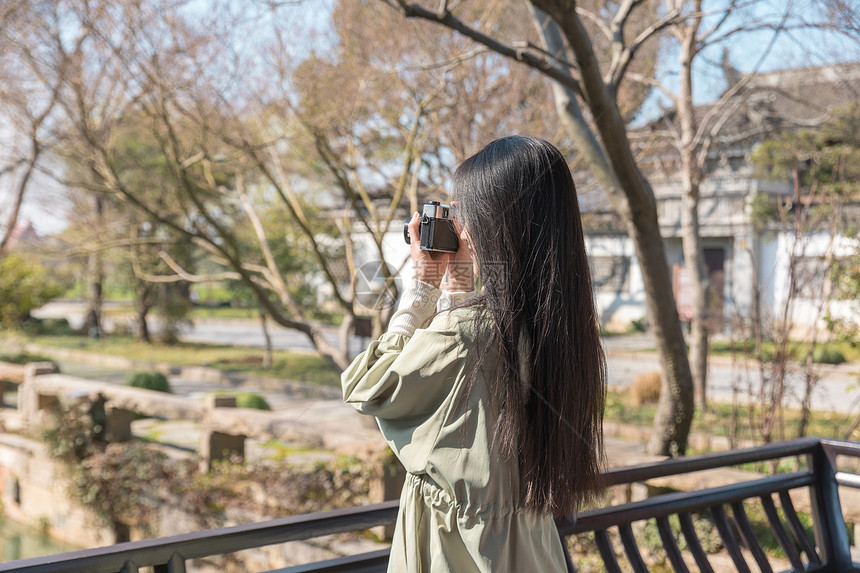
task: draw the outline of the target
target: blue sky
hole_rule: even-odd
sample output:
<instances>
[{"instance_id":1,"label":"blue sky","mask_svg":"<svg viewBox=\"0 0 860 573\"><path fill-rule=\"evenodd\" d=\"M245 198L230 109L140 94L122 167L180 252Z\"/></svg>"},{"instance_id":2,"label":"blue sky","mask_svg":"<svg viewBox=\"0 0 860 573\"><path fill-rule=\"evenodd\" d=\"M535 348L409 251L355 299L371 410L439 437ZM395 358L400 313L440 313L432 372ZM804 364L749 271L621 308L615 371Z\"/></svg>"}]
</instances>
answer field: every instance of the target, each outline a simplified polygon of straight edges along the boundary
<instances>
[{"instance_id":1,"label":"blue sky","mask_svg":"<svg viewBox=\"0 0 860 573\"><path fill-rule=\"evenodd\" d=\"M726 85L719 64L724 44L729 47L731 64L743 72L763 71L810 66L849 61L860 61L860 44L830 32L811 30L781 32L771 51L762 59L762 54L770 43L774 32L767 30L734 36L730 42L712 47L703 53L696 68L694 100L700 104L717 98ZM274 11L270 10L268 0L254 0L236 3L226 0L227 4L240 12L244 11L250 29L239 34L238 42L255 42L265 37L265 25L269 18L277 18L297 28L296 41L286 47L297 61L314 51L322 53L331 49L330 16L336 0L305 0L294 3L281 1L281 7ZM38 177L20 218L32 220L40 232L51 232L63 227L62 209L57 200L58 190L53 182L43 177ZM760 18L774 20L789 5L797 9L802 15L811 19L815 17L815 3L811 0L763 0L750 4L750 11L745 17L749 19ZM669 86L677 85L676 54L670 46L664 51L660 71L661 79ZM665 99L655 95L647 104L642 115L646 118L655 116L666 103ZM186 9L205 11L210 4L220 0L196 0ZM5 210L7 203L0 187L0 211ZM0 181L1 186L9 179ZM727 28L736 24L729 22Z\"/></svg>"},{"instance_id":2,"label":"blue sky","mask_svg":"<svg viewBox=\"0 0 860 573\"><path fill-rule=\"evenodd\" d=\"M694 103L700 104L715 100L722 93L726 86L720 63L724 49L728 50L730 64L742 73L763 72L860 61L860 43L830 30L810 29L785 29L776 34L772 29L740 33L732 36L730 40L711 45L698 56L694 70ZM722 29L729 30L756 20L779 23L786 8L792 8L798 17L811 21L821 19L818 3L811 0L762 0L750 3L749 8L733 21L727 21ZM673 91L677 92L677 49L671 45L663 51L659 72L660 80ZM652 119L668 101L666 97L655 92L646 106L640 120ZM798 23L796 19L785 21L789 27ZM703 29L707 29L713 19L703 24Z\"/></svg>"}]
</instances>

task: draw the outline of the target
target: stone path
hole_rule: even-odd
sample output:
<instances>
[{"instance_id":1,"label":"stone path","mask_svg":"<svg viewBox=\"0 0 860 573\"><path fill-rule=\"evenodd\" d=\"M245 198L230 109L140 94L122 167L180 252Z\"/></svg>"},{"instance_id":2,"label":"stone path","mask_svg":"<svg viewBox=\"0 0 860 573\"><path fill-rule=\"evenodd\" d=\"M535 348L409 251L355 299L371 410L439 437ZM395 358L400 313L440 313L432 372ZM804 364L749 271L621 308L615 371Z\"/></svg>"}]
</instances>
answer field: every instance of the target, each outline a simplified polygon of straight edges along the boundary
<instances>
[{"instance_id":1,"label":"stone path","mask_svg":"<svg viewBox=\"0 0 860 573\"><path fill-rule=\"evenodd\" d=\"M246 440L246 459L250 461L288 457L294 463L306 463L331 459L339 454L361 455L378 453L387 446L372 421L362 416L340 399L296 397L289 389L275 390L270 383L257 385L250 379L239 388L229 382L209 381L173 375L168 377L174 395L203 400L206 395L216 391L231 391L252 392L263 396L277 415L288 423L289 434L294 437L297 433L308 438L301 442L262 441L251 439ZM133 422L132 429L135 436L176 447L180 451L171 453L180 456L182 451L196 451L199 445L200 434L198 422L144 419ZM67 361L59 361L62 374L123 385L129 371Z\"/></svg>"},{"instance_id":2,"label":"stone path","mask_svg":"<svg viewBox=\"0 0 860 573\"><path fill-rule=\"evenodd\" d=\"M265 443L254 439L246 440L246 460L260 461L289 457L291 462L302 463L331 459L339 453L363 454L384 449L386 444L371 418L360 415L350 406L337 399L298 399L287 393L257 386L250 380L240 390L259 394L265 398L275 412L311 433L320 436L317 443L304 442ZM149 418L133 422L132 428L135 435L142 438L175 446L177 450L173 455L182 455L182 451L196 451L199 445L199 425L191 421L166 421ZM644 454L644 444L615 438L606 438L607 458L612 466L645 462L656 458ZM122 384L127 376L127 371L62 360L59 364L62 373L89 379ZM221 390L236 390L231 384L196 380L169 375L171 386L176 395L202 399L211 392ZM332 448L323 449L318 446L323 441Z\"/></svg>"}]
</instances>

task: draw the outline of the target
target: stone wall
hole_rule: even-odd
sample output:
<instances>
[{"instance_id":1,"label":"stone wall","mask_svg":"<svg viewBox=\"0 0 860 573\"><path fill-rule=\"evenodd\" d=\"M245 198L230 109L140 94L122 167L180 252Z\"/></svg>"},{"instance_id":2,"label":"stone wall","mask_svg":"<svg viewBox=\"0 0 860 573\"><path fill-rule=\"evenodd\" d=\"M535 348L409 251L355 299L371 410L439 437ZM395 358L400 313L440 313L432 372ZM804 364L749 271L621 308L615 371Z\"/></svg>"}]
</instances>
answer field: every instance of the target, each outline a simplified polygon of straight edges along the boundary
<instances>
[{"instance_id":1,"label":"stone wall","mask_svg":"<svg viewBox=\"0 0 860 573\"><path fill-rule=\"evenodd\" d=\"M82 547L99 547L113 544L126 539L117 539L116 530L100 522L94 512L68 497L68 483L63 467L48 456L42 443L36 440L11 434L0 434L0 497L4 514L10 518L43 530L55 538ZM333 558L344 555L377 550L385 545L357 536L330 536L305 542L293 542L249 550L225 558L217 557L197 563L195 569L212 571L269 569ZM162 502L158 508L154 536L159 537L174 535L200 530L200 516L168 502ZM275 517L237 509L228 509L224 513L223 526L262 521ZM143 532L133 527L128 532L130 541L144 538Z\"/></svg>"},{"instance_id":2,"label":"stone wall","mask_svg":"<svg viewBox=\"0 0 860 573\"><path fill-rule=\"evenodd\" d=\"M67 480L63 473L63 468L46 454L44 445L38 441L18 435L0 433L0 499L4 515L19 522L44 530L57 539L82 547L95 547L115 543L113 529L99 524L94 512L69 499L67 493Z\"/></svg>"},{"instance_id":3,"label":"stone wall","mask_svg":"<svg viewBox=\"0 0 860 573\"><path fill-rule=\"evenodd\" d=\"M108 440L121 441L131 439L130 424L136 413L197 421L201 430L199 454L185 452L185 457L199 458L202 471L209 471L212 461L229 454L243 453L245 437L268 439L288 435L294 439L325 447L328 439L309 436L301 427L290 432L274 413L234 408L235 397L211 396L204 401L55 374L50 363L28 364L22 377L17 369L9 378L18 385L18 410L0 410L0 501L4 515L12 519L44 530L55 538L82 547L99 547L123 541L185 533L202 529L199 508L189 510L179 501L159 498L157 515L146 533L133 526L103 523L93 511L70 497L69 477L65 466L49 456L39 436L49 420L51 410L67 407L79 400L103 399L108 417ZM383 545L355 534L298 542L256 549L195 564L195 570L226 571L281 567L380 549ZM283 515L267 515L239 508L225 508L207 521L222 526L262 521ZM372 488L371 500L377 502L398 497L402 475L386 477ZM276 500L255 507L278 507Z\"/></svg>"}]
</instances>

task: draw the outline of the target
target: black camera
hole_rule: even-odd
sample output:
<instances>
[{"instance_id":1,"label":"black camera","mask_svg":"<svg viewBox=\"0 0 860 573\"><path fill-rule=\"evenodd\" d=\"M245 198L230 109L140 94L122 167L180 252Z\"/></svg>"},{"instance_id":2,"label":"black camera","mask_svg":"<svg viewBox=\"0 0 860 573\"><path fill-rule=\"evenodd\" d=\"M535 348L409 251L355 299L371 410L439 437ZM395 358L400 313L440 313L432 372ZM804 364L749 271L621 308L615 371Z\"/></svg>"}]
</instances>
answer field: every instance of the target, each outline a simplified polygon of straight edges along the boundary
<instances>
[{"instance_id":1,"label":"black camera","mask_svg":"<svg viewBox=\"0 0 860 573\"><path fill-rule=\"evenodd\" d=\"M421 250L448 252L457 252L459 245L459 239L453 223L454 211L450 205L442 205L437 201L432 201L424 204L419 228L420 234L420 246ZM408 226L411 219L407 219L404 229L404 237L407 244L411 244Z\"/></svg>"}]
</instances>

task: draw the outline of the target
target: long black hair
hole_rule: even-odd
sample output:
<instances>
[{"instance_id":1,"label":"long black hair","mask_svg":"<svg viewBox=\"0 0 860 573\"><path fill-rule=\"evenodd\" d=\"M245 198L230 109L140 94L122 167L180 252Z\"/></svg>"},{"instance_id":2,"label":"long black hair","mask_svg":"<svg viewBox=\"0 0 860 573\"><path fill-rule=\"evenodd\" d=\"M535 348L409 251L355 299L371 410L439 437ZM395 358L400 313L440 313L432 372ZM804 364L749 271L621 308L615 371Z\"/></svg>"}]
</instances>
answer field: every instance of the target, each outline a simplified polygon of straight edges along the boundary
<instances>
[{"instance_id":1,"label":"long black hair","mask_svg":"<svg viewBox=\"0 0 860 573\"><path fill-rule=\"evenodd\" d=\"M458 202L457 214L467 229L483 286L482 292L473 302L490 325L489 345L498 352L499 364L487 383L499 412L493 436L502 456L519 460L522 504L528 509L560 515L575 511L600 488L600 470L603 463L602 423L605 398L605 365L579 209L572 175L562 154L551 143L531 137L513 136L496 140L462 163L453 177L452 199Z\"/></svg>"}]
</instances>

